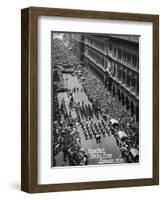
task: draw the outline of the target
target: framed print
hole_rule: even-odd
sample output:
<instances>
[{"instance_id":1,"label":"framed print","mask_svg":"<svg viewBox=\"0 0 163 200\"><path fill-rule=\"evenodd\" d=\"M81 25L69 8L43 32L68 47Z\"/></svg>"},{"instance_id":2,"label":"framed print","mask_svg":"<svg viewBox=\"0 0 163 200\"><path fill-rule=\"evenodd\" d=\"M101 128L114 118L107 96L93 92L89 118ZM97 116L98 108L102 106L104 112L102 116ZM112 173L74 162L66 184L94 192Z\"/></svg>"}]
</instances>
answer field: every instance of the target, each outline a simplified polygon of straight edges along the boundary
<instances>
[{"instance_id":1,"label":"framed print","mask_svg":"<svg viewBox=\"0 0 163 200\"><path fill-rule=\"evenodd\" d=\"M107 188L155 185L159 185L159 19L159 15L76 10L49 8L30 7L21 10L21 42L22 46L21 63L21 95L22 100L21 109L22 113L21 120L21 189L28 193Z\"/></svg>"}]
</instances>

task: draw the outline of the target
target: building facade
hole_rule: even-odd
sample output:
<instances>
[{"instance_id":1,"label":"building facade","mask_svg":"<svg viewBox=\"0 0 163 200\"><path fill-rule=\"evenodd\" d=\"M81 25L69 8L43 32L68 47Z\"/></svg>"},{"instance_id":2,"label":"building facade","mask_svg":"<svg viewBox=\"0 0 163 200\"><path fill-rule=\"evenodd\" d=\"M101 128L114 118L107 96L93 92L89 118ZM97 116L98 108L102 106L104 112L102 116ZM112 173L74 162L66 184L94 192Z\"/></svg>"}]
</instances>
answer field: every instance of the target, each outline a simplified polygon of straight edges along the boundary
<instances>
[{"instance_id":1,"label":"building facade","mask_svg":"<svg viewBox=\"0 0 163 200\"><path fill-rule=\"evenodd\" d=\"M139 36L134 36L112 35L100 35L78 34L74 34L76 45L76 53L80 61L85 63L85 66L89 68L103 83L108 90L109 90L113 97L115 97L137 122L139 121Z\"/></svg>"}]
</instances>

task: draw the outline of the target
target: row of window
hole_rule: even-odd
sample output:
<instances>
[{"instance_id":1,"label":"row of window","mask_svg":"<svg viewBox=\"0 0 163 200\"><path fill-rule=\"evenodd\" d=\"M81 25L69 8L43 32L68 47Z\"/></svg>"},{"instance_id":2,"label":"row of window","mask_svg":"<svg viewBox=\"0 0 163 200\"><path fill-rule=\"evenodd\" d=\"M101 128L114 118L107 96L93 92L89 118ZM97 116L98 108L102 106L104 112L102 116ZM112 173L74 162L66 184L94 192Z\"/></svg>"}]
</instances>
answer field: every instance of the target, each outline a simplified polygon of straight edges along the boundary
<instances>
[{"instance_id":1,"label":"row of window","mask_svg":"<svg viewBox=\"0 0 163 200\"><path fill-rule=\"evenodd\" d=\"M138 77L133 74L127 73L123 70L121 68L117 68L117 77L121 82L122 80L122 83L126 84L126 86L131 88L137 92L138 92L139 86L139 82Z\"/></svg>"},{"instance_id":2,"label":"row of window","mask_svg":"<svg viewBox=\"0 0 163 200\"><path fill-rule=\"evenodd\" d=\"M113 46L111 42L108 46L108 53L111 53L114 58L118 60L119 60L125 64L127 63L131 67L138 69L139 67L139 56L134 53L129 52L116 47L113 47ZM105 47L104 43L103 43L100 41L96 40L93 38L86 38L86 42L89 44L90 44L96 48L99 49L104 52L105 51Z\"/></svg>"},{"instance_id":3,"label":"row of window","mask_svg":"<svg viewBox=\"0 0 163 200\"><path fill-rule=\"evenodd\" d=\"M96 40L93 38L86 38L86 43L90 44L96 48L102 50L100 51L105 51L105 47L104 43L98 40Z\"/></svg>"},{"instance_id":4,"label":"row of window","mask_svg":"<svg viewBox=\"0 0 163 200\"><path fill-rule=\"evenodd\" d=\"M105 63L104 56L103 56L99 53L96 51L92 49L86 48L86 54L92 58L93 58L93 60L97 63L99 63L103 68L105 65Z\"/></svg>"},{"instance_id":5,"label":"row of window","mask_svg":"<svg viewBox=\"0 0 163 200\"><path fill-rule=\"evenodd\" d=\"M134 54L130 52L125 51L118 48L114 48L108 53L111 53L116 59L121 61L125 64L127 63L129 65L134 68L137 68L138 70L139 66L139 59L138 55Z\"/></svg>"}]
</instances>

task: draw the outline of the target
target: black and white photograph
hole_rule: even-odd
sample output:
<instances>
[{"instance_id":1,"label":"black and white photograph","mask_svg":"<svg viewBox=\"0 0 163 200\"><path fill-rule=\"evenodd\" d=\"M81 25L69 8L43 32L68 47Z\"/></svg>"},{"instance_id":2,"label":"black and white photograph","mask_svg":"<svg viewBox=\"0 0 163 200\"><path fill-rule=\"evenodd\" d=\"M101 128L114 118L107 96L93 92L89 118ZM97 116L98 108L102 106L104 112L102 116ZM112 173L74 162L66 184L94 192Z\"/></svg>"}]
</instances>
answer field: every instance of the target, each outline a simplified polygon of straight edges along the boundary
<instances>
[{"instance_id":1,"label":"black and white photograph","mask_svg":"<svg viewBox=\"0 0 163 200\"><path fill-rule=\"evenodd\" d=\"M159 185L159 14L141 13L111 11L73 9L45 7L30 7L21 10L21 190L30 193L35 193L85 190Z\"/></svg>"},{"instance_id":2,"label":"black and white photograph","mask_svg":"<svg viewBox=\"0 0 163 200\"><path fill-rule=\"evenodd\" d=\"M139 55L140 35L134 35L85 33L76 33L51 31L51 167L86 166L105 165L118 164L123 165L127 163L132 164L140 163L139 140L139 63Z\"/></svg>"}]
</instances>

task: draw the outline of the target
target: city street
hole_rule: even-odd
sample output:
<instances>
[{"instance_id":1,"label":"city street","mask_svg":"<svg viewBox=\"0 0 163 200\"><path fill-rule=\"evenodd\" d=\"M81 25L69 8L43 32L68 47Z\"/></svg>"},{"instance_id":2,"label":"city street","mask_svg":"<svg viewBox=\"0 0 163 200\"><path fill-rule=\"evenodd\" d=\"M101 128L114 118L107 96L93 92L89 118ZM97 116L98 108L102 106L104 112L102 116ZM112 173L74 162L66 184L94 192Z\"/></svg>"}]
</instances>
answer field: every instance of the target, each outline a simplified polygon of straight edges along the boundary
<instances>
[{"instance_id":1,"label":"city street","mask_svg":"<svg viewBox=\"0 0 163 200\"><path fill-rule=\"evenodd\" d=\"M110 48L109 53L105 51L103 40L98 36L90 38L85 35L60 33L54 33L52 45L52 122L52 166L58 167L65 166L97 165L110 164L117 164L139 162L139 115L138 82L138 72L136 68L138 64L137 50L130 56L134 61L132 66L135 72L123 71L124 67L118 65L112 61L114 55L117 62L120 60L126 65L127 70L132 60L128 59L129 64L125 62L129 56L125 49L123 49L125 58L121 56L121 50L115 49L119 57L115 56ZM110 40L114 43L115 40L110 35ZM129 38L125 38L124 42L130 42ZM134 44L132 48L136 49L138 44ZM117 37L116 41L123 39ZM88 49L87 42L90 44ZM105 58L106 53L109 55Z\"/></svg>"},{"instance_id":2,"label":"city street","mask_svg":"<svg viewBox=\"0 0 163 200\"><path fill-rule=\"evenodd\" d=\"M101 137L101 142L97 143L95 138L89 139L86 140L82 129L80 125L76 126L78 127L77 129L80 135L81 141L81 145L84 149L85 151L88 155L89 165L104 164L105 164L106 161L101 159L102 158L96 158L92 156L91 155L89 151L93 149L105 149L105 155L109 155L110 159L109 160L107 159L107 162L114 163L124 162L124 160L122 159L120 150L118 144L117 146L116 140L113 135L106 135ZM77 76L73 76L70 74L63 74L64 82L64 86L70 90L72 91L75 89L73 88L78 88L76 92L73 92L74 104L80 102L81 105L83 103L92 106L92 104L89 100L86 93L84 91L82 84L82 82L78 80ZM70 101L70 97L68 96L68 92L61 92L63 93L58 93L59 104L60 103L61 104L63 98L64 98L68 112L71 112L72 117L76 119L76 113L74 109L70 110L69 105ZM61 152L56 156L56 160L59 166L64 165L68 165L68 162L63 160L63 153ZM99 122L102 120L102 116L100 115L98 120L95 116L90 120L83 119L83 123L90 125L91 121L93 124Z\"/></svg>"}]
</instances>

